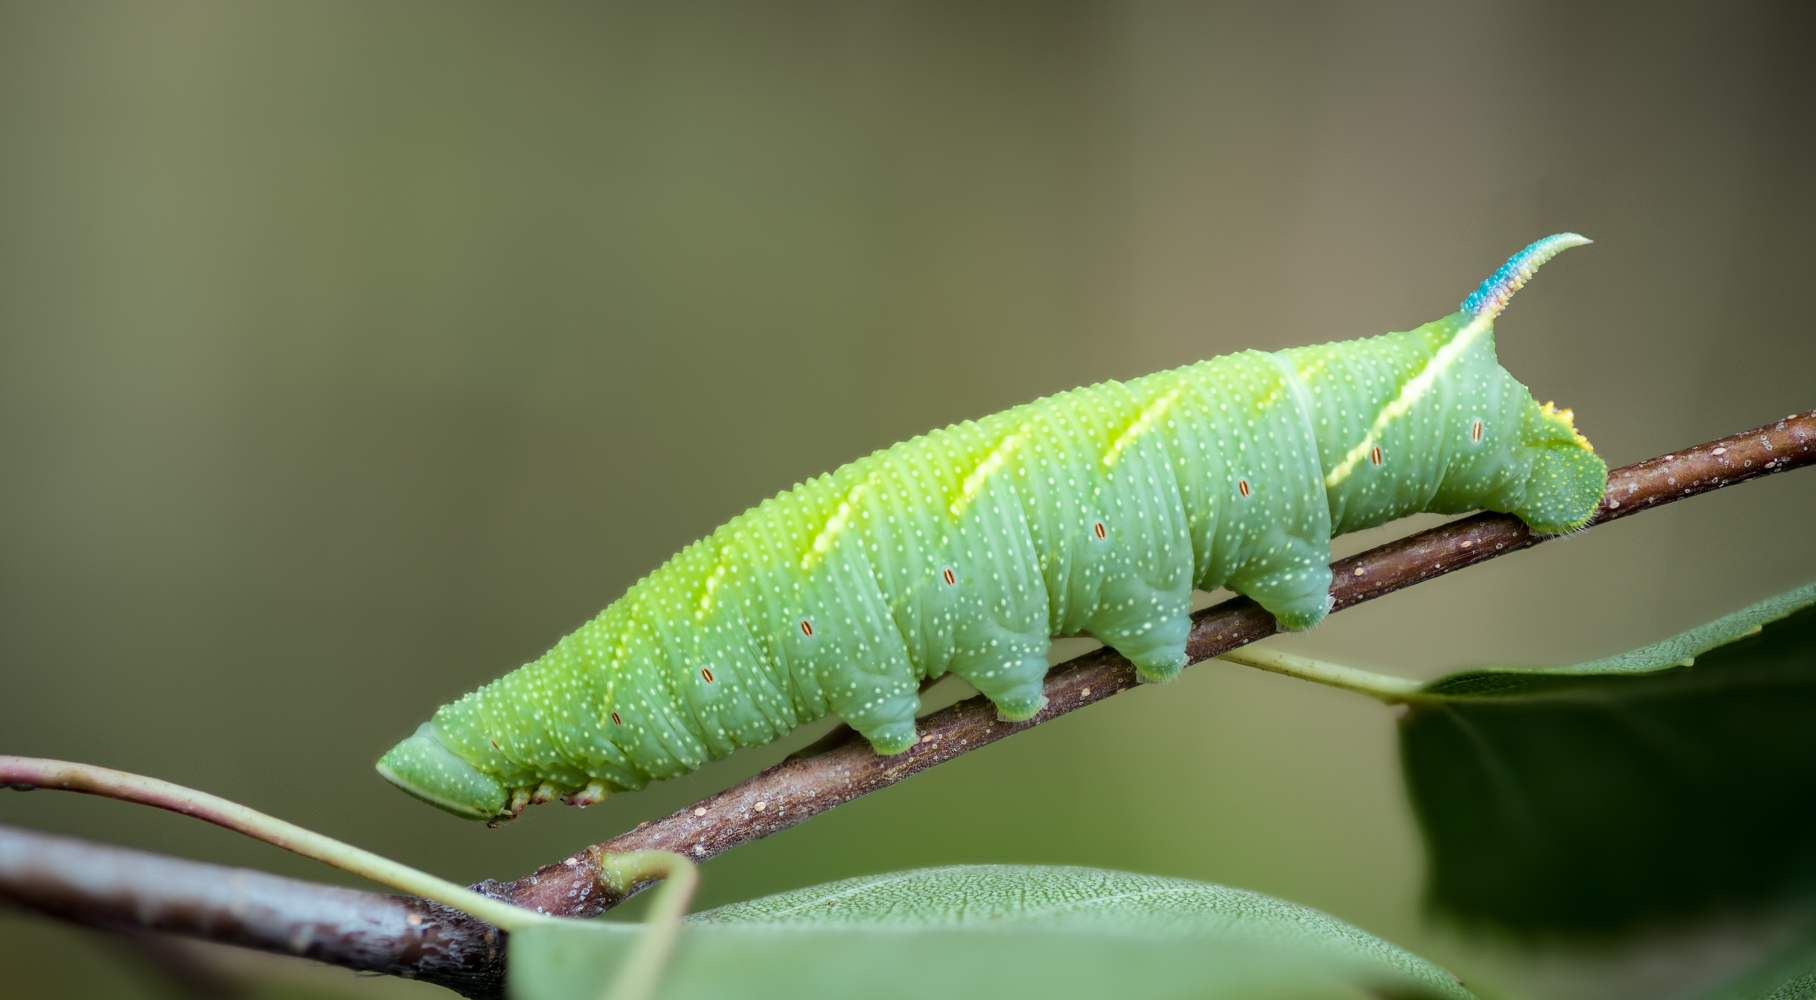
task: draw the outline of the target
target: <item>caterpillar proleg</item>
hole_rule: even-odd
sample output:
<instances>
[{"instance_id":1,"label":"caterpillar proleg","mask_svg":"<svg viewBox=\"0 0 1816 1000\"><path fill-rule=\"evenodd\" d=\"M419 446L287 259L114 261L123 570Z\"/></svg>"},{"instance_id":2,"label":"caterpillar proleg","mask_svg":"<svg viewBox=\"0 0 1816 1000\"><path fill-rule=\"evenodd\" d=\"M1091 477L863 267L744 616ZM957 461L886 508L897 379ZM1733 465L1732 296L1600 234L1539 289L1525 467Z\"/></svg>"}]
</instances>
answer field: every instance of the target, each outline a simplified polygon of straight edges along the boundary
<instances>
[{"instance_id":1,"label":"caterpillar proleg","mask_svg":"<svg viewBox=\"0 0 1816 1000\"><path fill-rule=\"evenodd\" d=\"M886 755L913 745L919 681L954 672L988 696L1009 721L1038 713L1050 636L1090 633L1132 661L1145 681L1167 681L1184 666L1192 591L1226 587L1255 599L1289 629L1312 628L1329 611L1331 537L1416 513L1484 509L1512 513L1540 532L1563 533L1586 522L1603 494L1607 468L1564 410L1540 404L1495 360L1492 321L1545 260L1588 239L1559 233L1519 252L1449 316L1407 332L1279 351L1235 353L1123 383L1111 381L1063 393L899 443L765 501L684 550L539 659L443 708L378 762L378 771L407 792L459 815L491 821L557 795L584 802L690 771L739 747L768 743L806 721L836 713Z\"/></svg>"}]
</instances>

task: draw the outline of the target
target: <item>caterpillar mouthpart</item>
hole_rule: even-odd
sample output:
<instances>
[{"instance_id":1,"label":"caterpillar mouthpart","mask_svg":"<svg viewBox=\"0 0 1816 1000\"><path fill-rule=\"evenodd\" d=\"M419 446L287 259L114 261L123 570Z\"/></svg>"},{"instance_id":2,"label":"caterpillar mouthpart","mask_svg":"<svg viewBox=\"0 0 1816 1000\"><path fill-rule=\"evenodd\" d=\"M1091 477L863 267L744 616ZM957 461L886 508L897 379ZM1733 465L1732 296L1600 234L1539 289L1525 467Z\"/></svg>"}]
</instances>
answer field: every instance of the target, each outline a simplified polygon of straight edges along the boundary
<instances>
[{"instance_id":1,"label":"caterpillar mouthpart","mask_svg":"<svg viewBox=\"0 0 1816 1000\"><path fill-rule=\"evenodd\" d=\"M507 790L497 778L479 771L441 743L434 721L423 723L412 736L399 743L381 758L375 767L385 779L416 798L464 818L490 821L507 812Z\"/></svg>"}]
</instances>

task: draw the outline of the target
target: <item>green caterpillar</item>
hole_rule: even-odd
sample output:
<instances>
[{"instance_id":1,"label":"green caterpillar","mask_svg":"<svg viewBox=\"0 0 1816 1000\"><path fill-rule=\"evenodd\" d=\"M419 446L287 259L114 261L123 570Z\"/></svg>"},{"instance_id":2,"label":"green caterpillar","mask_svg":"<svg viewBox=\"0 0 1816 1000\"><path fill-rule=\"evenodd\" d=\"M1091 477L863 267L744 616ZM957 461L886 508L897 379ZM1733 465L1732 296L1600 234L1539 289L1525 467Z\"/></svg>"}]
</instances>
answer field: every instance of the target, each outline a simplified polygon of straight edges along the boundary
<instances>
[{"instance_id":1,"label":"green caterpillar","mask_svg":"<svg viewBox=\"0 0 1816 1000\"><path fill-rule=\"evenodd\" d=\"M825 713L836 713L886 755L914 744L918 681L954 672L990 698L1005 720L1025 720L1041 710L1050 636L1090 633L1132 661L1145 681L1166 681L1183 669L1192 591L1227 587L1255 599L1289 629L1311 629L1329 612L1331 537L1422 511L1449 513L1481 508L1515 514L1539 532L1562 533L1585 523L1603 495L1607 469L1564 411L1541 405L1496 362L1491 323L1540 264L1586 238L1560 233L1516 254L1452 315L1407 332L1283 351L1238 353L1134 380L1076 389L900 443L765 501L671 559L539 659L443 708L378 762L379 772L408 793L462 816L492 821L556 796L580 804L690 771L739 747L764 744Z\"/></svg>"}]
</instances>

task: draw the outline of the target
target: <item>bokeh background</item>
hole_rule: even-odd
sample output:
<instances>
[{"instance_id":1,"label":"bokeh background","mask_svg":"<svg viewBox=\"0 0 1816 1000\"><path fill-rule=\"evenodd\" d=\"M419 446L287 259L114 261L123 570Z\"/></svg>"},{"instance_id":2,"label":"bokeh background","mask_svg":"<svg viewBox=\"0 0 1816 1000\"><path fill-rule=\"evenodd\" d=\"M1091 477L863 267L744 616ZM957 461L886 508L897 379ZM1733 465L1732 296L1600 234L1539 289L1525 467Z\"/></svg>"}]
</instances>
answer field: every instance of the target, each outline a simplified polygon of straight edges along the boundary
<instances>
[{"instance_id":1,"label":"bokeh background","mask_svg":"<svg viewBox=\"0 0 1816 1000\"><path fill-rule=\"evenodd\" d=\"M681 546L777 490L907 436L1083 383L1130 377L1220 354L1405 329L1448 312L1513 250L1557 230L1598 240L1551 263L1498 324L1502 361L1540 397L1565 404L1614 466L1815 407L1816 21L1808 4L1503 4L829 3L823 4L3 3L0 10L0 752L89 760L203 787L462 881L514 877L772 764L824 727L586 811L547 805L496 831L454 820L392 790L370 764L441 703L537 655ZM1399 784L1391 712L1361 697L1209 663L1165 689L1138 689L706 864L702 906L867 872L954 862L1076 863L1216 881L1312 904L1447 964L1488 996L1667 996L1752 945L1748 929L1655 939L1615 956L1524 948L1428 919L1420 906L1422 851ZM1463 664L1568 662L1621 651L1816 577L1816 474L1800 472L1677 505L1394 595L1277 646L1418 677ZM336 873L189 820L81 796L0 794L0 822L326 880ZM0 949L9 997L166 995L140 962L96 935L4 913ZM344 994L429 996L437 988L322 969L310 981ZM1345 541L1345 553L1406 529Z\"/></svg>"}]
</instances>

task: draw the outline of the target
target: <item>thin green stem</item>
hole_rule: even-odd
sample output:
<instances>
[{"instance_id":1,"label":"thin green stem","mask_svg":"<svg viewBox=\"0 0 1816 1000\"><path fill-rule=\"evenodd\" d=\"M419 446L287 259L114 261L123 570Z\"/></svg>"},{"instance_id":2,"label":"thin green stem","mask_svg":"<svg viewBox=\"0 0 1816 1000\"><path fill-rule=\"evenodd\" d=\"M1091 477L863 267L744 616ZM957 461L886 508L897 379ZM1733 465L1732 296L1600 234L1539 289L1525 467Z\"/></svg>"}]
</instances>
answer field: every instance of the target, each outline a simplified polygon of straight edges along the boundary
<instances>
[{"instance_id":1,"label":"thin green stem","mask_svg":"<svg viewBox=\"0 0 1816 1000\"><path fill-rule=\"evenodd\" d=\"M68 790L153 806L195 817L406 892L440 902L509 931L558 919L488 897L443 879L225 799L162 780L86 764L0 754L0 784L19 789L35 788Z\"/></svg>"},{"instance_id":2,"label":"thin green stem","mask_svg":"<svg viewBox=\"0 0 1816 1000\"><path fill-rule=\"evenodd\" d=\"M645 930L603 995L604 1000L646 1000L654 995L669 956L681 930L681 922L697 885L697 868L685 857L674 852L649 850L604 855L601 861L601 880L616 894L624 896L637 884L660 878L665 880L654 899Z\"/></svg>"},{"instance_id":3,"label":"thin green stem","mask_svg":"<svg viewBox=\"0 0 1816 1000\"><path fill-rule=\"evenodd\" d=\"M1246 646L1220 655L1218 659L1360 693L1388 703L1403 703L1415 697L1422 686L1421 682L1399 677L1366 671L1253 646Z\"/></svg>"}]
</instances>

